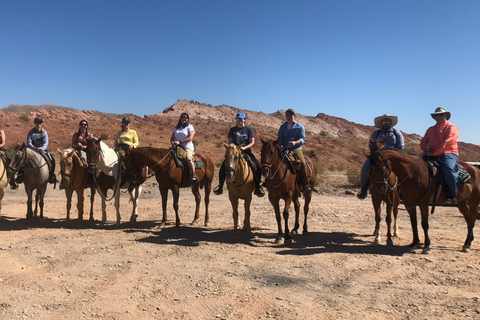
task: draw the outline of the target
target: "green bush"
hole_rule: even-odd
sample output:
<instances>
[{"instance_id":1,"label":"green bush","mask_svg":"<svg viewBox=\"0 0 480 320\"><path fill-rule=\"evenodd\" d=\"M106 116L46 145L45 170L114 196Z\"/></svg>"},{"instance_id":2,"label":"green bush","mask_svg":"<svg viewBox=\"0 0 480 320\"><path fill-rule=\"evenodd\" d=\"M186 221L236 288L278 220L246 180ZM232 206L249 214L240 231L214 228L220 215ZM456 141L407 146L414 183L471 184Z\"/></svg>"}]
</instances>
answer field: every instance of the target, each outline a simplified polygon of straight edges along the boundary
<instances>
[{"instance_id":1,"label":"green bush","mask_svg":"<svg viewBox=\"0 0 480 320\"><path fill-rule=\"evenodd\" d=\"M361 185L360 172L358 169L348 169L347 172L347 177L348 181L351 185L355 187L359 187Z\"/></svg>"},{"instance_id":2,"label":"green bush","mask_svg":"<svg viewBox=\"0 0 480 320\"><path fill-rule=\"evenodd\" d=\"M108 138L108 134L104 133L103 132L100 136L101 139L104 140L108 140L109 136Z\"/></svg>"}]
</instances>

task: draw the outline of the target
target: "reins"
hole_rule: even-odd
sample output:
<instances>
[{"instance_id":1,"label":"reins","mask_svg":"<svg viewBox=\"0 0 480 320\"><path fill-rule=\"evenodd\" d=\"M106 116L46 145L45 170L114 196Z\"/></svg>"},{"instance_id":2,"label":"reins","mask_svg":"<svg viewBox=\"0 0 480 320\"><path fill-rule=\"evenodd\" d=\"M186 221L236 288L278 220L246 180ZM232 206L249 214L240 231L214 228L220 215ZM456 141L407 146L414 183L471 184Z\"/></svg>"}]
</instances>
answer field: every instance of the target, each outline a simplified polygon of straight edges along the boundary
<instances>
[{"instance_id":1,"label":"reins","mask_svg":"<svg viewBox=\"0 0 480 320\"><path fill-rule=\"evenodd\" d=\"M277 159L278 165L272 176L269 169L269 177L266 178L270 181L271 186L275 189L279 187L283 184L286 179L287 176L288 166L284 161L286 157L286 152L282 152L277 145L276 147L275 145L275 156L271 163L269 164L262 164L262 167L268 167L270 170L275 162L275 159ZM276 176L280 169L282 162L285 166L285 172L279 184L275 186L271 181ZM278 154L282 155L280 160Z\"/></svg>"},{"instance_id":2,"label":"reins","mask_svg":"<svg viewBox=\"0 0 480 320\"><path fill-rule=\"evenodd\" d=\"M245 158L245 156L244 154L240 152L239 161L242 161L248 173L244 180L240 184L236 183L236 181L235 179L233 183L236 187L240 187L242 186L247 182L249 178L252 173L252 171ZM238 169L239 165L237 162L237 165L235 169L234 169L230 167L229 169L231 169L234 173L235 178L237 177L236 173Z\"/></svg>"}]
</instances>

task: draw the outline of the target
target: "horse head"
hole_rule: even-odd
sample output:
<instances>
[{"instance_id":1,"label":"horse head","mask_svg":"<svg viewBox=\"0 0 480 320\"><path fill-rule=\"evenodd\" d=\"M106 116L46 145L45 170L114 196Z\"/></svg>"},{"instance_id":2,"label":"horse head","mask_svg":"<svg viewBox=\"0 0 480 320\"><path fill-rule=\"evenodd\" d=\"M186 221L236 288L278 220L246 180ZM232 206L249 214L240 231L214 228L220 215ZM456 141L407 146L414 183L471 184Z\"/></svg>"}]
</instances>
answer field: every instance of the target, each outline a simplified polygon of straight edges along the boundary
<instances>
[{"instance_id":1,"label":"horse head","mask_svg":"<svg viewBox=\"0 0 480 320\"><path fill-rule=\"evenodd\" d=\"M85 149L87 157L88 169L89 174L95 175L96 174L97 166L97 161L99 157L101 149L100 146L101 139L92 138L88 140L86 151Z\"/></svg>"},{"instance_id":2,"label":"horse head","mask_svg":"<svg viewBox=\"0 0 480 320\"><path fill-rule=\"evenodd\" d=\"M372 152L371 159L371 165L369 175L369 179L372 184L379 186L379 192L382 193L387 194L393 191L394 185L395 185L396 177L392 170L390 161L383 158L381 152L382 149Z\"/></svg>"},{"instance_id":3,"label":"horse head","mask_svg":"<svg viewBox=\"0 0 480 320\"><path fill-rule=\"evenodd\" d=\"M143 164L138 162L136 155L143 149L128 149L125 153L123 161L125 168L125 173L124 173L126 181L131 185L138 185L142 184L146 181L147 173L147 167Z\"/></svg>"},{"instance_id":4,"label":"horse head","mask_svg":"<svg viewBox=\"0 0 480 320\"><path fill-rule=\"evenodd\" d=\"M235 179L235 175L238 166L239 160L242 155L241 147L236 145L232 143L231 144L227 144L223 143L226 149L225 158L225 165L226 177L228 181L232 181Z\"/></svg>"},{"instance_id":5,"label":"horse head","mask_svg":"<svg viewBox=\"0 0 480 320\"><path fill-rule=\"evenodd\" d=\"M380 139L374 140L370 138L369 147L371 155L372 154L377 151L385 149L385 146L387 142L387 139L383 140Z\"/></svg>"},{"instance_id":6,"label":"horse head","mask_svg":"<svg viewBox=\"0 0 480 320\"><path fill-rule=\"evenodd\" d=\"M12 155L12 158L10 164L8 168L9 174L13 175L14 174L22 167L26 165L26 152L27 146L24 142L21 146L18 142L17 145Z\"/></svg>"},{"instance_id":7,"label":"horse head","mask_svg":"<svg viewBox=\"0 0 480 320\"><path fill-rule=\"evenodd\" d=\"M272 165L274 161L276 153L278 150L278 146L279 142L278 138L276 141L270 140L266 140L265 142L262 138L261 141L262 143L261 154L262 175L267 176Z\"/></svg>"},{"instance_id":8,"label":"horse head","mask_svg":"<svg viewBox=\"0 0 480 320\"><path fill-rule=\"evenodd\" d=\"M61 178L62 177L60 184L60 186L68 186L70 183L71 176L73 169L74 165L74 161L73 156L74 158L75 150L72 148L68 148L64 150L63 151L58 149L56 150L59 152L60 156Z\"/></svg>"}]
</instances>

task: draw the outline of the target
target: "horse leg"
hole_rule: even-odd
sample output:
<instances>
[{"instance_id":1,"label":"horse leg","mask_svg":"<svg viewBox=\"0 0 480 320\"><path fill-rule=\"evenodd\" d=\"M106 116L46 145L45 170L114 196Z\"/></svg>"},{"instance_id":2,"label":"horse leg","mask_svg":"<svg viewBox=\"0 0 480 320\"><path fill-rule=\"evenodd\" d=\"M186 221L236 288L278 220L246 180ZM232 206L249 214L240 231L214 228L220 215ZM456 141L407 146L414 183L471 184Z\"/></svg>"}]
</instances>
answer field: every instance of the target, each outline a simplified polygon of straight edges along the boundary
<instances>
[{"instance_id":1,"label":"horse leg","mask_svg":"<svg viewBox=\"0 0 480 320\"><path fill-rule=\"evenodd\" d=\"M399 237L398 225L397 223L398 207L400 203L400 200L397 195L394 202L395 206L393 208L394 226L393 225L394 233L394 237Z\"/></svg>"},{"instance_id":2,"label":"horse leg","mask_svg":"<svg viewBox=\"0 0 480 320\"><path fill-rule=\"evenodd\" d=\"M233 214L232 212L234 227L234 238L237 239L238 237L238 219L239 215L238 208L239 201L237 197L234 197L229 191L229 198L231 203Z\"/></svg>"},{"instance_id":3,"label":"horse leg","mask_svg":"<svg viewBox=\"0 0 480 320\"><path fill-rule=\"evenodd\" d=\"M387 245L392 246L393 244L391 229L392 217L392 210L393 208L389 201L387 201L386 210L386 214L387 232Z\"/></svg>"},{"instance_id":4,"label":"horse leg","mask_svg":"<svg viewBox=\"0 0 480 320\"><path fill-rule=\"evenodd\" d=\"M470 203L467 204L467 201L463 201L458 203L458 208L462 213L467 224L467 237L463 246L462 251L467 253L470 252L471 243L474 239L473 229L476 222L476 218L478 214L478 209L479 205L478 201L474 201L470 198Z\"/></svg>"},{"instance_id":5,"label":"horse leg","mask_svg":"<svg viewBox=\"0 0 480 320\"><path fill-rule=\"evenodd\" d=\"M32 208L33 202L32 196L33 190L26 190L27 192L27 212L26 219L28 220L33 218L33 212Z\"/></svg>"},{"instance_id":6,"label":"horse leg","mask_svg":"<svg viewBox=\"0 0 480 320\"><path fill-rule=\"evenodd\" d=\"M244 209L245 213L244 220L243 229L246 233L251 234L251 226L250 221L251 213L250 206L251 208L252 195L250 192L246 197L244 201ZM238 216L238 211L237 214Z\"/></svg>"},{"instance_id":7,"label":"horse leg","mask_svg":"<svg viewBox=\"0 0 480 320\"><path fill-rule=\"evenodd\" d=\"M411 244L408 246L412 249L416 248L420 241L419 240L418 232L417 219L416 212L416 208L410 208L412 209L408 210L409 215L412 229L413 236L413 240ZM407 205L406 203L405 206L409 207L408 203Z\"/></svg>"},{"instance_id":8,"label":"horse leg","mask_svg":"<svg viewBox=\"0 0 480 320\"><path fill-rule=\"evenodd\" d=\"M197 223L199 218L199 214L201 198L201 195L199 191L198 185L194 186L192 186L192 193L194 194L196 206L195 209L195 215L193 220L191 224L193 225Z\"/></svg>"},{"instance_id":9,"label":"horse leg","mask_svg":"<svg viewBox=\"0 0 480 320\"><path fill-rule=\"evenodd\" d=\"M37 189L35 193L35 202L34 217L36 218L38 215L38 208L39 194L39 190Z\"/></svg>"},{"instance_id":10,"label":"horse leg","mask_svg":"<svg viewBox=\"0 0 480 320\"><path fill-rule=\"evenodd\" d=\"M162 203L162 220L159 226L163 228L166 224L167 218L167 207L168 193L168 189L166 188L164 188L159 185L159 190L161 195Z\"/></svg>"},{"instance_id":11,"label":"horse leg","mask_svg":"<svg viewBox=\"0 0 480 320\"><path fill-rule=\"evenodd\" d=\"M173 199L173 205L176 216L176 226L177 228L180 227L180 223L179 212L178 213L179 207L179 188L178 186L174 186L172 189Z\"/></svg>"},{"instance_id":12,"label":"horse leg","mask_svg":"<svg viewBox=\"0 0 480 320\"><path fill-rule=\"evenodd\" d=\"M371 192L372 196L372 203L374 208L375 218L375 227L373 235L374 235L374 240L375 244L381 244L380 224L381 222L381 199L379 199L377 195Z\"/></svg>"},{"instance_id":13,"label":"horse leg","mask_svg":"<svg viewBox=\"0 0 480 320\"><path fill-rule=\"evenodd\" d=\"M91 187L90 200L90 209L89 220L90 222L94 222L94 218L93 211L94 201L96 190L94 187Z\"/></svg>"},{"instance_id":14,"label":"horse leg","mask_svg":"<svg viewBox=\"0 0 480 320\"><path fill-rule=\"evenodd\" d=\"M39 189L37 189L36 198L38 197L40 213L40 219L43 219L44 217L44 197L46 192L47 186L46 184L45 186Z\"/></svg>"},{"instance_id":15,"label":"horse leg","mask_svg":"<svg viewBox=\"0 0 480 320\"><path fill-rule=\"evenodd\" d=\"M209 200L211 189L211 182L204 184L205 192L204 200L205 208L205 216L204 225L207 227L209 224L209 210L208 212L209 204Z\"/></svg>"},{"instance_id":16,"label":"horse leg","mask_svg":"<svg viewBox=\"0 0 480 320\"><path fill-rule=\"evenodd\" d=\"M80 189L76 191L77 195L77 206L78 216L78 220L81 221L83 220L84 208L84 189L81 189L80 187Z\"/></svg>"},{"instance_id":17,"label":"horse leg","mask_svg":"<svg viewBox=\"0 0 480 320\"><path fill-rule=\"evenodd\" d=\"M309 205L311 201L312 195L312 190L309 191L304 193L304 200L305 198L304 207L304 221L303 230L302 234L304 235L308 234L308 226L307 221L309 210Z\"/></svg>"},{"instance_id":18,"label":"horse leg","mask_svg":"<svg viewBox=\"0 0 480 320\"><path fill-rule=\"evenodd\" d=\"M428 233L429 228L428 215L429 215L428 204L422 204L420 205L421 217L421 223L424 233L425 240L424 241L424 247L422 251L423 254L427 254L430 253L430 241Z\"/></svg>"},{"instance_id":19,"label":"horse leg","mask_svg":"<svg viewBox=\"0 0 480 320\"><path fill-rule=\"evenodd\" d=\"M294 227L291 232L293 234L298 234L299 224L300 205L300 203L297 196L293 200L295 215L295 222Z\"/></svg>"},{"instance_id":20,"label":"horse leg","mask_svg":"<svg viewBox=\"0 0 480 320\"><path fill-rule=\"evenodd\" d=\"M102 196L102 201L101 205L102 211L102 224L105 224L107 219L106 210L106 201ZM102 193L103 194L106 194L104 193L103 192L102 190Z\"/></svg>"},{"instance_id":21,"label":"horse leg","mask_svg":"<svg viewBox=\"0 0 480 320\"><path fill-rule=\"evenodd\" d=\"M284 236L282 229L281 217L280 210L279 200L274 200L270 199L270 201L274 209L277 223L277 227L278 233L275 242L277 244L281 244L283 236Z\"/></svg>"},{"instance_id":22,"label":"horse leg","mask_svg":"<svg viewBox=\"0 0 480 320\"><path fill-rule=\"evenodd\" d=\"M116 224L115 224L117 227L120 226L121 221L120 208L120 189L118 186L117 191L115 194L115 200L114 204L116 211Z\"/></svg>"},{"instance_id":23,"label":"horse leg","mask_svg":"<svg viewBox=\"0 0 480 320\"><path fill-rule=\"evenodd\" d=\"M136 186L134 190L135 190L134 197L130 191L130 193L131 199L132 197L133 207L132 214L130 219L130 223L136 223L138 216L138 207L139 197L141 193L142 189L142 187L140 186Z\"/></svg>"},{"instance_id":24,"label":"horse leg","mask_svg":"<svg viewBox=\"0 0 480 320\"><path fill-rule=\"evenodd\" d=\"M66 217L66 221L70 221L70 214L72 203L72 198L73 190L68 186L65 187L65 192L67 200L66 207L67 213Z\"/></svg>"},{"instance_id":25,"label":"horse leg","mask_svg":"<svg viewBox=\"0 0 480 320\"><path fill-rule=\"evenodd\" d=\"M288 228L289 210L292 200L292 196L294 195L290 195L286 200L283 212L284 224L285 224L284 229L284 235L285 233L284 239L284 243L286 244L290 244L292 243L292 239L290 235L289 226Z\"/></svg>"}]
</instances>

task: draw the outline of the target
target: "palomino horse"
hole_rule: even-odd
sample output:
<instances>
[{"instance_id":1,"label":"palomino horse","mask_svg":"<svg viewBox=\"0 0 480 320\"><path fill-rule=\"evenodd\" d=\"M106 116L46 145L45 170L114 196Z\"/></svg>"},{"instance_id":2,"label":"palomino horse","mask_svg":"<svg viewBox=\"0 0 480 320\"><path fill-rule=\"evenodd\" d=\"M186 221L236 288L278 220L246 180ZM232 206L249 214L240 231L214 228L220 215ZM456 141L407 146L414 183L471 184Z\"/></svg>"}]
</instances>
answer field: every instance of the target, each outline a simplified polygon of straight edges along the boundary
<instances>
[{"instance_id":1,"label":"palomino horse","mask_svg":"<svg viewBox=\"0 0 480 320\"><path fill-rule=\"evenodd\" d=\"M263 171L263 175L267 177L264 184L267 187L269 200L274 208L277 222L278 232L276 239L276 243L280 243L283 236L285 243L292 243L288 225L289 211L290 206L293 200L296 215L295 218L295 226L291 233L297 233L299 226L299 215L300 211L299 192L296 182L297 176L294 171L285 154L280 148L279 141L261 140L263 144L261 151L261 160ZM305 203L304 206L304 215L303 234L308 234L307 217L312 194L312 190L304 192ZM311 174L309 178L309 183L312 188L315 186L317 177L317 168L310 158L304 157ZM285 232L283 234L280 211L280 199L284 200L285 204L283 212L283 216L285 223Z\"/></svg>"},{"instance_id":2,"label":"palomino horse","mask_svg":"<svg viewBox=\"0 0 480 320\"><path fill-rule=\"evenodd\" d=\"M4 155L2 154L0 161L0 216L1 218L1 213L2 203L5 193L5 191L8 185L8 176L7 172L6 161Z\"/></svg>"},{"instance_id":3,"label":"palomino horse","mask_svg":"<svg viewBox=\"0 0 480 320\"><path fill-rule=\"evenodd\" d=\"M243 228L247 233L251 233L250 217L251 213L250 206L252 199L252 193L255 187L253 176L254 174L239 146L232 143L228 144L223 143L226 149L225 158L225 164L227 187L229 193L229 197L233 211L234 231L235 237L237 237L238 221L239 213L238 211L239 199L244 199L244 204L245 214Z\"/></svg>"},{"instance_id":4,"label":"palomino horse","mask_svg":"<svg viewBox=\"0 0 480 320\"><path fill-rule=\"evenodd\" d=\"M26 218L30 219L37 216L38 211L37 210L39 205L40 209L40 218L43 219L44 196L46 191L49 177L49 167L44 157L39 153L27 147L24 142L20 147L16 148L12 156L11 164L9 165L10 175L12 179L17 171L22 168L24 177L23 181L27 195L27 213ZM34 190L36 190L35 199L35 210L32 210L32 195Z\"/></svg>"},{"instance_id":5,"label":"palomino horse","mask_svg":"<svg viewBox=\"0 0 480 320\"><path fill-rule=\"evenodd\" d=\"M116 209L116 226L120 225L121 217L119 208L120 204L120 188L127 188L130 195L133 206L132 213L130 219L130 223L135 223L138 216L137 208L138 206L138 201L142 188L140 184L130 184L126 183L122 185L122 170L118 155L115 150L109 147L100 139L91 138L88 142L86 151L88 160L89 172L95 176L95 181L99 194L102 199L102 223L106 223L106 202L114 198L114 205ZM111 198L107 200L107 193L109 189L113 190L113 194ZM131 193L135 189L135 194Z\"/></svg>"},{"instance_id":6,"label":"palomino horse","mask_svg":"<svg viewBox=\"0 0 480 320\"><path fill-rule=\"evenodd\" d=\"M93 207L96 190L93 181L88 180L88 167L86 166L73 148L68 148L62 151L58 150L60 154L61 179L60 186L65 187L65 192L67 199L66 210L67 208L67 215L66 220L70 221L70 213L72 202L72 197L74 190L77 195L77 202L78 220L83 220L84 208L84 191L86 188L90 188L90 214L89 221L94 222L93 211Z\"/></svg>"},{"instance_id":7,"label":"palomino horse","mask_svg":"<svg viewBox=\"0 0 480 320\"><path fill-rule=\"evenodd\" d=\"M419 239L417 226L416 207L420 207L421 217L421 223L424 233L425 241L423 253L430 253L430 240L428 234L429 225L428 221L429 209L428 211L429 202L434 194L438 181L429 173L428 164L421 157L407 154L403 152L390 150L382 150L375 152L372 156L372 170L377 171L382 177L385 182L392 172L399 178L398 188L410 217L411 224L413 232L413 242L409 245L413 249L420 243ZM466 239L462 251L469 252L471 244L474 238L473 230L478 212L480 201L480 171L467 163L459 162L467 170L471 177L471 183L457 183L458 190L457 201L458 208L463 215L467 223L468 231ZM442 187L442 191L436 201L438 203L445 203L445 193Z\"/></svg>"},{"instance_id":8,"label":"palomino horse","mask_svg":"<svg viewBox=\"0 0 480 320\"><path fill-rule=\"evenodd\" d=\"M382 202L385 202L386 206L387 239L387 245L393 245L391 228L392 220L392 210L393 212L393 227L394 231L393 236L398 237L398 228L397 223L398 207L400 203L400 199L397 187L397 180L395 175L392 171L385 181L383 175L379 175L379 172L375 170L370 170L369 177L370 184L369 188L375 213L375 229L374 231L375 243L380 244L381 242L380 230L381 214L381 210ZM370 138L370 151L373 155L376 151L384 149L387 140L384 141L380 140L375 141Z\"/></svg>"},{"instance_id":9,"label":"palomino horse","mask_svg":"<svg viewBox=\"0 0 480 320\"><path fill-rule=\"evenodd\" d=\"M125 164L127 172L138 175L143 166L147 166L155 172L156 179L159 185L159 189L162 199L162 204L163 214L161 226L165 226L167 219L167 204L168 190L171 190L173 195L173 205L176 216L176 227L180 226L180 220L178 211L179 207L178 203L179 199L179 188L184 187L191 187L193 193L195 197L196 206L194 219L191 224L195 224L199 218L199 214L201 198L199 188L205 187L205 227L209 222L209 215L208 208L212 182L214 174L214 162L208 157L199 153L195 153L195 157L201 161L201 167L197 167L195 173L197 180L194 184L190 179L189 168L184 169L187 165L178 166L172 154L171 149L162 149L147 147L140 147L129 151L125 154Z\"/></svg>"}]
</instances>

